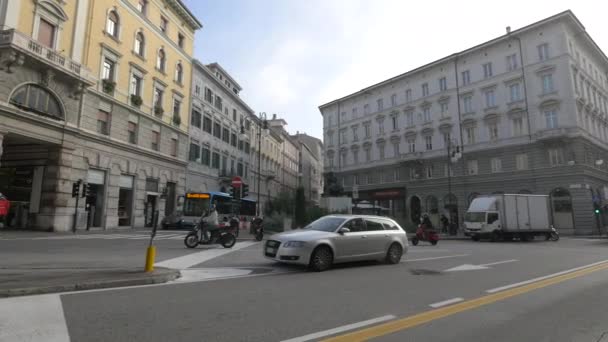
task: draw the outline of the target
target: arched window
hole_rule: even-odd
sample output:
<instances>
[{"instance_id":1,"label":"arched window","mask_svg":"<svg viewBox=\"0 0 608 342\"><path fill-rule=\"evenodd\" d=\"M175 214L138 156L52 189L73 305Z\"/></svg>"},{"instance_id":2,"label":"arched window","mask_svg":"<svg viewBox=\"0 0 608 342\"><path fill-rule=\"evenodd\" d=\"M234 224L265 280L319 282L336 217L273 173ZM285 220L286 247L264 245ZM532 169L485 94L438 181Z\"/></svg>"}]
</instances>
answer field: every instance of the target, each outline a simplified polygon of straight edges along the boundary
<instances>
[{"instance_id":1,"label":"arched window","mask_svg":"<svg viewBox=\"0 0 608 342\"><path fill-rule=\"evenodd\" d=\"M144 56L144 52L145 44L144 36L142 32L138 32L135 37L135 41L134 50L139 56Z\"/></svg>"},{"instance_id":2,"label":"arched window","mask_svg":"<svg viewBox=\"0 0 608 342\"><path fill-rule=\"evenodd\" d=\"M63 120L64 116L62 108L58 99L46 89L35 84L26 84L14 91L10 99L10 103L24 110L36 113L41 115L48 116L55 119Z\"/></svg>"},{"instance_id":3,"label":"arched window","mask_svg":"<svg viewBox=\"0 0 608 342\"><path fill-rule=\"evenodd\" d=\"M166 59L165 53L163 49L161 49L158 51L156 67L161 71L165 71Z\"/></svg>"},{"instance_id":4,"label":"arched window","mask_svg":"<svg viewBox=\"0 0 608 342\"><path fill-rule=\"evenodd\" d=\"M175 80L179 83L181 84L183 81L183 68L181 62L178 62L176 66L175 75Z\"/></svg>"},{"instance_id":5,"label":"arched window","mask_svg":"<svg viewBox=\"0 0 608 342\"><path fill-rule=\"evenodd\" d=\"M107 33L115 37L116 38L118 38L119 28L119 18L117 12L113 10L109 12L107 20L106 29Z\"/></svg>"}]
</instances>

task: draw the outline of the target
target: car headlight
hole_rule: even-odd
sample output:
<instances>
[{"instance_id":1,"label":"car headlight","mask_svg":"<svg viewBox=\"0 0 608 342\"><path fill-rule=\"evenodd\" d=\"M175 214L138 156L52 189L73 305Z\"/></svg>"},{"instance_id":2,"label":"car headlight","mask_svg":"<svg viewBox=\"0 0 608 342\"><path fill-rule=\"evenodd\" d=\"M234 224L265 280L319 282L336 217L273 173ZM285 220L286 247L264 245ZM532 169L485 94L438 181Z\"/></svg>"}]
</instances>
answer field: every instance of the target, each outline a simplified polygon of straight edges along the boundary
<instances>
[{"instance_id":1,"label":"car headlight","mask_svg":"<svg viewBox=\"0 0 608 342\"><path fill-rule=\"evenodd\" d=\"M299 248L304 246L305 244L305 242L303 241L289 241L284 244L284 247L289 248Z\"/></svg>"}]
</instances>

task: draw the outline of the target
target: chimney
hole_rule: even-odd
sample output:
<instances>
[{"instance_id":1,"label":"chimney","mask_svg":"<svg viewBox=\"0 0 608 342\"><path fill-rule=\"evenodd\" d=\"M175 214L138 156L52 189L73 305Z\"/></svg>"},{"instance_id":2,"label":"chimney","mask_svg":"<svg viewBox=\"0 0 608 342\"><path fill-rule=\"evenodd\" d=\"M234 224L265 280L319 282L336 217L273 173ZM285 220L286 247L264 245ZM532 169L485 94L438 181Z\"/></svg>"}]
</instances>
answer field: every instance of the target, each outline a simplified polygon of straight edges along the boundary
<instances>
[{"instance_id":1,"label":"chimney","mask_svg":"<svg viewBox=\"0 0 608 342\"><path fill-rule=\"evenodd\" d=\"M276 120L277 116L276 114L273 114L273 120Z\"/></svg>"},{"instance_id":2,"label":"chimney","mask_svg":"<svg viewBox=\"0 0 608 342\"><path fill-rule=\"evenodd\" d=\"M506 33L509 34L511 33L511 28L512 27L508 26L506 28Z\"/></svg>"}]
</instances>

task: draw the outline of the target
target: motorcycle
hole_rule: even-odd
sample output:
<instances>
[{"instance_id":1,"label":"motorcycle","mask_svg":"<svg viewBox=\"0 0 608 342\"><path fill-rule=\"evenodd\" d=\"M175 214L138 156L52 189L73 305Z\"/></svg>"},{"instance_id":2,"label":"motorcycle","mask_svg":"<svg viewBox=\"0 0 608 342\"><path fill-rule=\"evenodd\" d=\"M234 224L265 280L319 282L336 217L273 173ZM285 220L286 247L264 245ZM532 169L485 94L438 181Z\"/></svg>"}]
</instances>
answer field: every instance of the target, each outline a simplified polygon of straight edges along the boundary
<instances>
[{"instance_id":1,"label":"motorcycle","mask_svg":"<svg viewBox=\"0 0 608 342\"><path fill-rule=\"evenodd\" d=\"M252 222L253 229L253 233L255 236L255 240L258 241L262 241L263 239L264 234L263 223L263 219L258 217L256 217Z\"/></svg>"},{"instance_id":2,"label":"motorcycle","mask_svg":"<svg viewBox=\"0 0 608 342\"><path fill-rule=\"evenodd\" d=\"M551 232L547 233L546 238L547 241L558 241L560 237L558 232L552 225L551 228Z\"/></svg>"},{"instance_id":3,"label":"motorcycle","mask_svg":"<svg viewBox=\"0 0 608 342\"><path fill-rule=\"evenodd\" d=\"M439 236L435 230L436 229L430 228L423 228L421 223L417 229L416 234L411 240L411 241L414 246L418 245L419 241L426 241L430 242L433 246L437 244L439 240Z\"/></svg>"},{"instance_id":4,"label":"motorcycle","mask_svg":"<svg viewBox=\"0 0 608 342\"><path fill-rule=\"evenodd\" d=\"M209 229L205 235L203 228L209 224L201 219L191 232L184 238L184 243L187 248L194 248L200 245L220 244L225 248L232 248L236 242L236 238L235 234L230 226L225 224L220 224L219 229L210 230Z\"/></svg>"}]
</instances>

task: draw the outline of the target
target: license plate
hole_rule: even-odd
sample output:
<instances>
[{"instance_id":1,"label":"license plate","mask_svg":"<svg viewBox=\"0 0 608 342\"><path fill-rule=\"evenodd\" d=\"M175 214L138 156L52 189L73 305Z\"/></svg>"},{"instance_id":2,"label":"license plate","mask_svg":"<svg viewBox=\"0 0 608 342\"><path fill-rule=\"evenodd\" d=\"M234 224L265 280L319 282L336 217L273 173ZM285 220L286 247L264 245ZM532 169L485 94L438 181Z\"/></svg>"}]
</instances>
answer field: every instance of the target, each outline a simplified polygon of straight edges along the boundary
<instances>
[{"instance_id":1,"label":"license plate","mask_svg":"<svg viewBox=\"0 0 608 342\"><path fill-rule=\"evenodd\" d=\"M266 253L271 253L271 254L275 253L275 249L270 247L267 247L266 249Z\"/></svg>"}]
</instances>

